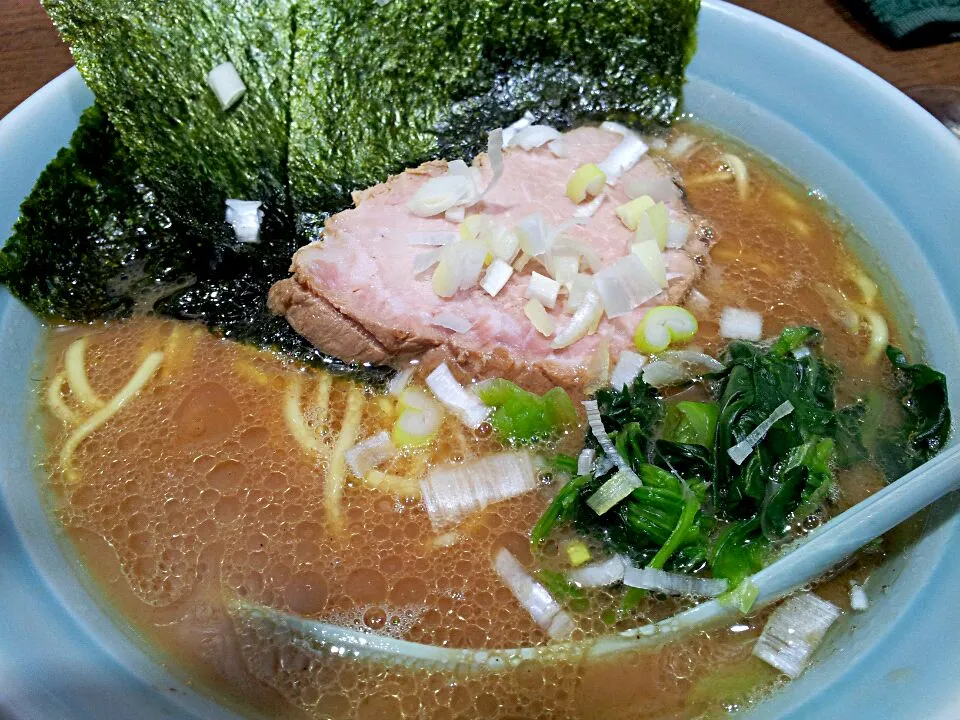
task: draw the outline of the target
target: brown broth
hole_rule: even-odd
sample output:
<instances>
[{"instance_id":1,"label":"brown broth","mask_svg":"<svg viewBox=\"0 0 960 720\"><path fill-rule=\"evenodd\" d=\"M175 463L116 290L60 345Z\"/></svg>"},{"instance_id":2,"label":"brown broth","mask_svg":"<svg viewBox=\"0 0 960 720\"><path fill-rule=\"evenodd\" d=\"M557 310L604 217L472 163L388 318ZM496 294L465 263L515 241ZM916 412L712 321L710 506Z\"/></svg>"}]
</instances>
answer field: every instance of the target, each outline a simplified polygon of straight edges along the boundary
<instances>
[{"instance_id":1,"label":"brown broth","mask_svg":"<svg viewBox=\"0 0 960 720\"><path fill-rule=\"evenodd\" d=\"M535 646L548 639L492 572L491 555L502 546L529 563L529 532L556 488L546 476L539 491L489 508L456 527L453 544L441 545L417 499L346 479L338 518L325 500L325 482L351 393L364 412L358 439L391 427L395 410L392 401L341 378L332 378L216 337L195 326L139 317L105 326L60 328L50 333L47 378L63 373L64 353L78 337L89 337L86 362L91 386L101 398L113 397L152 350L165 350L165 363L144 390L79 446L72 461L78 479L70 480L61 470L57 456L70 429L51 415L46 417L47 475L52 510L85 570L109 605L166 662L231 705L275 716L391 718L400 717L536 717L673 718L705 716L748 705L780 683L777 673L750 655L765 614L649 652L634 652L609 661L529 663L496 675L370 667L318 647L313 655L293 645L286 633L254 623L233 622L225 602L241 598L324 621L424 643L473 648ZM752 154L691 125L679 128L701 138L695 153L675 163L687 182L692 209L709 218L717 238L710 269L698 288L712 303L701 315L697 344L713 354L722 346L716 318L724 305L762 311L767 337L792 324L814 324L825 331L825 353L844 373L845 398L855 397L865 388L890 382L880 364L864 364L867 333L852 334L816 287L826 283L855 299L859 290L848 270L859 267L842 240L845 230L794 181ZM435 446L381 468L398 476L417 477L432 463L465 460L500 448L490 436L472 434L448 417ZM619 604L619 593L597 592L579 618L573 640L595 637L616 629L601 619ZM741 202L734 181L696 179L723 171L721 155L732 150L742 155L750 170L749 200ZM865 468L840 474L842 509L880 487L879 474ZM877 558L865 556L821 588L828 598L847 608L846 581L868 575ZM317 453L301 447L286 420L288 398L294 397L321 449ZM683 601L647 600L617 628L666 617L684 606ZM545 562L559 562L564 534L558 532L545 549ZM316 409L324 388L330 388L327 412Z\"/></svg>"}]
</instances>

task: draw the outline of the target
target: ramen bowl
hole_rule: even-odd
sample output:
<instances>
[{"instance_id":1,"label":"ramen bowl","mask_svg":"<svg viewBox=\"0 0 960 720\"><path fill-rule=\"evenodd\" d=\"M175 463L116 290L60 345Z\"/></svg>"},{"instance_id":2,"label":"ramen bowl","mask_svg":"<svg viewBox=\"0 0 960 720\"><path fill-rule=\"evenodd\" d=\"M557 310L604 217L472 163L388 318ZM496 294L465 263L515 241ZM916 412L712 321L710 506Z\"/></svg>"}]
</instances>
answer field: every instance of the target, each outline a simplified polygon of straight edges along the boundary
<instances>
[{"instance_id":1,"label":"ramen bowl","mask_svg":"<svg viewBox=\"0 0 960 720\"><path fill-rule=\"evenodd\" d=\"M849 59L786 27L725 3L706 0L701 11L698 51L689 69L683 109L696 119L738 139L783 166L822 197L870 241L855 246L887 291L902 295L899 305L916 313L896 318L911 344L926 349L926 361L946 373L953 397L960 397L960 326L955 308L960 307L960 268L954 248L960 223L960 143L909 98ZM3 554L0 589L5 615L0 627L0 715L16 718L233 718L237 712L194 690L188 678L175 676L99 604L48 519L35 477L38 448L35 414L37 360L43 333L40 323L4 290L0 296L0 392L5 399L0 436L0 548ZM879 591L866 612L844 615L817 654L817 661L803 675L749 710L751 718L960 717L960 669L952 659L960 643L955 593L960 587L960 523L956 497L948 497L925 514L921 535L887 560L870 581ZM0 233L5 237L38 174L69 138L81 112L93 99L74 68L48 84L0 122L0 163L5 177L0 191Z\"/></svg>"}]
</instances>

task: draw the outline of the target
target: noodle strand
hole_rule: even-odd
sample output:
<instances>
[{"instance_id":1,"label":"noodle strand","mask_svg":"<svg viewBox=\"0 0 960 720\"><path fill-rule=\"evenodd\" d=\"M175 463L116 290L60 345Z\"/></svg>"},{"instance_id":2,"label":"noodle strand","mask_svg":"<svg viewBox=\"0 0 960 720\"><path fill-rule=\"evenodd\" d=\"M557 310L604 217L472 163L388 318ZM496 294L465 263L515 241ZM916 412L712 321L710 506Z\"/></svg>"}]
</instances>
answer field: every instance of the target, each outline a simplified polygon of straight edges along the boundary
<instances>
[{"instance_id":1,"label":"noodle strand","mask_svg":"<svg viewBox=\"0 0 960 720\"><path fill-rule=\"evenodd\" d=\"M108 403L91 416L72 433L62 447L60 454L60 466L68 482L75 482L78 478L72 467L72 456L79 445L90 435L103 425L121 409L125 403L137 395L152 377L163 362L164 353L158 351L150 354L126 384Z\"/></svg>"},{"instance_id":2,"label":"noodle strand","mask_svg":"<svg viewBox=\"0 0 960 720\"><path fill-rule=\"evenodd\" d=\"M85 359L88 337L84 336L73 342L68 349L65 356L66 376L72 393L82 405L91 410L98 410L104 406L104 402L93 389L89 382L85 367Z\"/></svg>"}]
</instances>

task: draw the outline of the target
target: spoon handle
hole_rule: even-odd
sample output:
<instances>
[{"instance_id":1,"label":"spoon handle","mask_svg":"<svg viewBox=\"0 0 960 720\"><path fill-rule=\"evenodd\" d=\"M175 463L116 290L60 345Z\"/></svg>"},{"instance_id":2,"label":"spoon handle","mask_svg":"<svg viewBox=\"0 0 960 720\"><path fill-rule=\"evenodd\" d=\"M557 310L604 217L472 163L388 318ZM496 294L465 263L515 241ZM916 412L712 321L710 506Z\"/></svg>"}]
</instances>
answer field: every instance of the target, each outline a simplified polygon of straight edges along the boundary
<instances>
[{"instance_id":1,"label":"spoon handle","mask_svg":"<svg viewBox=\"0 0 960 720\"><path fill-rule=\"evenodd\" d=\"M753 607L758 608L776 601L820 576L865 545L898 525L951 491L960 489L960 444L956 444L921 466L832 519L802 540L787 547L780 558L746 580L755 584L758 591ZM739 612L734 604L714 598L664 620L621 633L620 643L600 641L595 654L605 654L624 649L623 638L640 639L658 635L662 638L715 625L737 616Z\"/></svg>"},{"instance_id":2,"label":"spoon handle","mask_svg":"<svg viewBox=\"0 0 960 720\"><path fill-rule=\"evenodd\" d=\"M766 604L780 598L821 575L865 545L898 525L948 493L960 487L960 444L951 447L922 466L916 469L837 516L788 549L782 557L753 576L753 580L759 589L757 603Z\"/></svg>"}]
</instances>

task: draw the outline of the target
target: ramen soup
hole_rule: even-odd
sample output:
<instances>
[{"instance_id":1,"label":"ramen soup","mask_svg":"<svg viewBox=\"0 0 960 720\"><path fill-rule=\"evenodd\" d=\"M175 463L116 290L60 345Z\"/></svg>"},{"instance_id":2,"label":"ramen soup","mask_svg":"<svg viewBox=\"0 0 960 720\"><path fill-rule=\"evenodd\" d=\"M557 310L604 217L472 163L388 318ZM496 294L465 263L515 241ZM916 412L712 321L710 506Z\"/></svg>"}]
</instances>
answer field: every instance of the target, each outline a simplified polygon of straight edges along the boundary
<instances>
[{"instance_id":1,"label":"ramen soup","mask_svg":"<svg viewBox=\"0 0 960 720\"><path fill-rule=\"evenodd\" d=\"M833 218L823 200L744 148L687 122L650 150L679 174L684 213L705 247L681 297L663 306L686 311L664 324L668 353L640 338L645 368L620 368L608 345L597 341L553 413L555 422L536 438L502 432L513 420L507 401L476 422L435 384L439 361L415 363L386 389L226 340L197 325L140 314L123 321L51 328L46 353L42 409L45 456L42 482L54 516L92 587L128 630L169 668L246 714L282 717L381 718L677 718L710 717L754 704L798 672L755 651L771 611L751 609L748 575L772 549L809 531L884 485L879 462L843 462L831 444L804 450L829 454L829 468L803 459L809 491L780 513L787 523L771 530L714 489L693 460L721 434L725 416L708 409L723 401L710 366L646 396L667 412L655 433L686 449L688 464L670 473L670 455L656 471L652 443L637 461L615 408L631 399L616 388L600 389L599 410L616 450L646 482L618 494L611 509L594 508L602 484L622 476L596 430L591 431L580 402L617 375L639 389L653 360L679 348L733 363L727 345L737 341L763 355L785 328L814 326L821 331L776 356L801 364L815 355L835 385L837 408L867 397L894 397L899 384L881 351L899 335L875 282L844 243L850 230ZM597 639L668 617L724 590L745 612L733 624L609 655L588 652ZM824 631L837 614L863 609L863 584L894 542L886 537L808 590L828 603ZM371 655L329 633L331 627L438 648L476 651L458 660L391 660L392 646ZM717 539L733 527L753 536L734 554L723 555ZM553 411L541 397L522 395L535 406L534 427ZM462 387L494 375L486 367L469 374L453 372ZM758 320L767 344L745 341ZM559 311L566 289L551 316L561 325L575 315ZM653 495L664 501L656 514L641 503ZM659 569L663 576L636 580L643 568ZM811 479L819 472L830 480L819 491ZM700 419L710 430L706 441L696 433ZM514 273L547 272L534 263ZM578 494L577 477L595 485Z\"/></svg>"}]
</instances>

